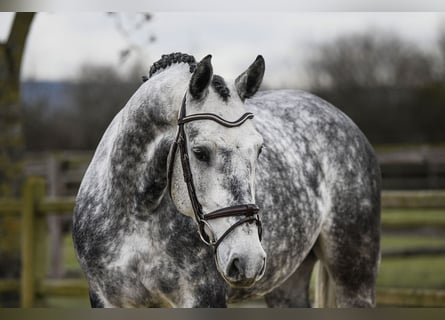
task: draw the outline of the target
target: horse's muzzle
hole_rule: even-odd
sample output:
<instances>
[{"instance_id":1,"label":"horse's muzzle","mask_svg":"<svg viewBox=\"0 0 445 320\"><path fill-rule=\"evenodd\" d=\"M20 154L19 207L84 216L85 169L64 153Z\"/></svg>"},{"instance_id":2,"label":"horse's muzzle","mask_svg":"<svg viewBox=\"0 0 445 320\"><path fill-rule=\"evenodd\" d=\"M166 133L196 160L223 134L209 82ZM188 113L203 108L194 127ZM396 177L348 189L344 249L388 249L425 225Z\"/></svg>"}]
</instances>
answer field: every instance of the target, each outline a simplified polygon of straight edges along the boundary
<instances>
[{"instance_id":1,"label":"horse's muzzle","mask_svg":"<svg viewBox=\"0 0 445 320\"><path fill-rule=\"evenodd\" d=\"M225 278L229 284L233 287L237 287L244 288L250 287L263 277L266 267L266 257L262 257L257 264L253 266L249 266L248 260L244 258L234 257L228 265L226 272Z\"/></svg>"}]
</instances>

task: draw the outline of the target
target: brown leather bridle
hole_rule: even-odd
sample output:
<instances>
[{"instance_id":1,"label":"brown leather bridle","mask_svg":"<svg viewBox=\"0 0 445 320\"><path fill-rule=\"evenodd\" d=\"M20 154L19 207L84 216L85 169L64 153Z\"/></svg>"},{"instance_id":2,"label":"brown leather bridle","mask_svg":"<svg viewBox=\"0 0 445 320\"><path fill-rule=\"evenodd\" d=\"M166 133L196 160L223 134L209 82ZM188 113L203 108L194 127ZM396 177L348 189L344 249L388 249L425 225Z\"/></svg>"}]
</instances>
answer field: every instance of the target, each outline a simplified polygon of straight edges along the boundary
<instances>
[{"instance_id":1,"label":"brown leather bridle","mask_svg":"<svg viewBox=\"0 0 445 320\"><path fill-rule=\"evenodd\" d=\"M177 149L179 147L184 180L187 186L189 196L193 209L196 221L198 224L198 232L202 241L208 245L213 247L215 252L220 243L237 227L245 223L251 222L255 222L258 228L260 242L262 237L262 228L261 221L258 214L259 210L258 205L250 203L221 208L212 212L204 214L200 203L197 198L193 181L193 177L190 166L187 148L187 141L184 126L185 123L200 120L211 120L229 128L241 126L245 121L254 117L252 113L248 112L244 114L236 121L228 121L215 114L209 113L201 113L186 115L186 94L183 99L178 119L178 128L176 137L171 149L170 160L168 167L168 186L171 197L171 189L172 177ZM245 216L232 225L217 239L212 229L207 221L219 218L233 216ZM208 236L204 229L206 225L212 237Z\"/></svg>"}]
</instances>

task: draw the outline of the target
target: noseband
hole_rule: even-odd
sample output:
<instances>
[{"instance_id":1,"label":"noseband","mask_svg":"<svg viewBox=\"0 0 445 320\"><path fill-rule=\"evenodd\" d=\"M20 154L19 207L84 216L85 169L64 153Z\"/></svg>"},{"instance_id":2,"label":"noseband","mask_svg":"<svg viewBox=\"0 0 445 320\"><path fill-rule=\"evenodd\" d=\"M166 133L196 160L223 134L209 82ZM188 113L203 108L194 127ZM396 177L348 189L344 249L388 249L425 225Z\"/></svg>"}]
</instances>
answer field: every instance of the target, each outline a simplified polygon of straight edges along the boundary
<instances>
[{"instance_id":1,"label":"noseband","mask_svg":"<svg viewBox=\"0 0 445 320\"><path fill-rule=\"evenodd\" d=\"M199 113L186 116L186 96L184 96L179 114L177 135L172 146L170 160L168 167L168 187L171 196L171 184L175 158L178 147L179 148L184 179L192 205L196 221L198 224L198 232L203 242L213 247L215 251L224 238L232 232L237 227L245 223L254 222L257 224L260 241L262 236L262 228L261 221L258 214L259 209L256 204L244 204L222 208L209 213L204 214L200 203L197 198L193 181L193 177L190 166L189 157L187 149L187 141L184 128L184 124L190 122L200 120L210 120L229 128L241 126L246 120L254 118L253 114L249 112L244 114L237 120L232 122L224 119L215 114L209 113ZM243 216L243 218L231 225L217 240L213 231L208 222L208 220L232 216ZM209 238L204 229L206 225L212 236Z\"/></svg>"}]
</instances>

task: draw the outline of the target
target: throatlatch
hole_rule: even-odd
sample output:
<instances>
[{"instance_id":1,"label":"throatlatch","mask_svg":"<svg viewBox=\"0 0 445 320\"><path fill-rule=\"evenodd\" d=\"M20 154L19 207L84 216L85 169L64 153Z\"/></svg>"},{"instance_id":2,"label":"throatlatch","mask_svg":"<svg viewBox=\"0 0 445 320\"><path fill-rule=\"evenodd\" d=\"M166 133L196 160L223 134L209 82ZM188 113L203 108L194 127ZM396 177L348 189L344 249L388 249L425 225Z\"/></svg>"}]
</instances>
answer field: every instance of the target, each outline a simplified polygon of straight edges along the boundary
<instances>
[{"instance_id":1,"label":"throatlatch","mask_svg":"<svg viewBox=\"0 0 445 320\"><path fill-rule=\"evenodd\" d=\"M198 232L203 242L213 247L215 251L224 238L229 234L237 227L248 222L254 222L257 224L260 241L262 237L262 228L261 221L258 214L260 208L255 204L244 204L222 208L206 214L202 213L202 207L197 198L193 181L193 177L190 166L189 157L187 149L187 141L184 128L184 124L190 122L200 120L210 120L229 128L240 126L249 119L254 117L253 113L248 112L244 114L236 121L228 121L213 113L201 113L186 115L186 94L183 99L178 119L178 129L177 134L172 146L170 160L168 168L168 188L171 196L171 183L177 149L179 148L184 179L192 205L195 217L198 224ZM207 220L209 220L232 216L246 216L233 224L217 240ZM212 236L207 235L204 229L206 225Z\"/></svg>"}]
</instances>

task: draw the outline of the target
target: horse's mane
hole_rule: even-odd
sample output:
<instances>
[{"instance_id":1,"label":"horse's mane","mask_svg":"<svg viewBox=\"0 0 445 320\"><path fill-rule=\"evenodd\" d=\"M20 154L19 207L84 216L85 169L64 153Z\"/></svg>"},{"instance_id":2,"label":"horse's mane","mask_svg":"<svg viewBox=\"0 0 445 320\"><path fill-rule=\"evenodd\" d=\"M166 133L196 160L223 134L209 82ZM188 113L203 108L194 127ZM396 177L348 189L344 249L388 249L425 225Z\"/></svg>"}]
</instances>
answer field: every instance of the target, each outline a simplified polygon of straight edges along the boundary
<instances>
[{"instance_id":1,"label":"horse's mane","mask_svg":"<svg viewBox=\"0 0 445 320\"><path fill-rule=\"evenodd\" d=\"M149 77L143 77L143 81L145 81L152 77L154 74L167 68L173 64L183 63L187 63L189 65L190 69L189 68L190 73L193 73L197 65L196 61L194 57L188 54L177 52L174 53L162 55L160 60L156 61L151 67L149 73ZM215 90L226 103L230 96L230 92L224 80L221 76L214 75L212 81L212 85Z\"/></svg>"},{"instance_id":2,"label":"horse's mane","mask_svg":"<svg viewBox=\"0 0 445 320\"><path fill-rule=\"evenodd\" d=\"M150 69L149 74L149 78L154 74L159 71L165 69L173 64L182 63L187 63L190 67L190 73L193 73L197 65L194 57L190 55L184 53L176 52L178 53L174 53L163 55L162 54L161 59L154 63L153 64Z\"/></svg>"}]
</instances>

